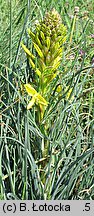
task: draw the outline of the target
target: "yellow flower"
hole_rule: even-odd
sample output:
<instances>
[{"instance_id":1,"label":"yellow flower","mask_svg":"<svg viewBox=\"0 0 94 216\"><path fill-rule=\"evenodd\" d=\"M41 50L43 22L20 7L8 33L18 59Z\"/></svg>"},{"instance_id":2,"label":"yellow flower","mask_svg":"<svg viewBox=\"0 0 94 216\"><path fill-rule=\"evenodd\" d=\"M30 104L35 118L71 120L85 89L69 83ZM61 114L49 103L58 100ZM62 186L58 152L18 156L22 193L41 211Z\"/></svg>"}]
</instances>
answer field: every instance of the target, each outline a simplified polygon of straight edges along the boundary
<instances>
[{"instance_id":1,"label":"yellow flower","mask_svg":"<svg viewBox=\"0 0 94 216\"><path fill-rule=\"evenodd\" d=\"M32 98L27 106L27 109L31 109L32 107L35 103L40 105L43 106L47 106L48 104L48 102L40 95L42 94L40 94L29 84L25 84L24 86L29 96L30 95Z\"/></svg>"}]
</instances>

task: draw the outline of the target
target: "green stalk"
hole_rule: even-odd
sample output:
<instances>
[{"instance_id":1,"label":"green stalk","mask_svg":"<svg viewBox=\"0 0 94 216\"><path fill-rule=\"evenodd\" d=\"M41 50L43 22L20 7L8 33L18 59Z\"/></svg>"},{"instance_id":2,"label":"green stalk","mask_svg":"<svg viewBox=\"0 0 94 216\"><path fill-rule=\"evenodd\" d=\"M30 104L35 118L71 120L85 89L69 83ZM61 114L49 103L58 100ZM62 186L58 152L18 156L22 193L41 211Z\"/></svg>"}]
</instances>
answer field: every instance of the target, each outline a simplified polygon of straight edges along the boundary
<instances>
[{"instance_id":1,"label":"green stalk","mask_svg":"<svg viewBox=\"0 0 94 216\"><path fill-rule=\"evenodd\" d=\"M75 27L76 21L76 14L74 17L72 28L70 38L70 45L72 42L72 40Z\"/></svg>"},{"instance_id":2,"label":"green stalk","mask_svg":"<svg viewBox=\"0 0 94 216\"><path fill-rule=\"evenodd\" d=\"M10 15L10 34L9 47L9 68L11 68L12 62L12 1L11 0L9 1Z\"/></svg>"},{"instance_id":3,"label":"green stalk","mask_svg":"<svg viewBox=\"0 0 94 216\"><path fill-rule=\"evenodd\" d=\"M28 199L28 197L27 190L28 192L27 183L27 155L28 145L29 137L28 139L29 135L28 120L28 110L27 113L25 120L25 147L24 152L25 150L24 155L24 188L25 192L24 190L24 195L23 199Z\"/></svg>"},{"instance_id":4,"label":"green stalk","mask_svg":"<svg viewBox=\"0 0 94 216\"><path fill-rule=\"evenodd\" d=\"M16 175L16 162L15 164L16 161L15 148L13 149L14 159L14 167L13 180L14 193L15 196L15 189L16 177L15 179Z\"/></svg>"}]
</instances>

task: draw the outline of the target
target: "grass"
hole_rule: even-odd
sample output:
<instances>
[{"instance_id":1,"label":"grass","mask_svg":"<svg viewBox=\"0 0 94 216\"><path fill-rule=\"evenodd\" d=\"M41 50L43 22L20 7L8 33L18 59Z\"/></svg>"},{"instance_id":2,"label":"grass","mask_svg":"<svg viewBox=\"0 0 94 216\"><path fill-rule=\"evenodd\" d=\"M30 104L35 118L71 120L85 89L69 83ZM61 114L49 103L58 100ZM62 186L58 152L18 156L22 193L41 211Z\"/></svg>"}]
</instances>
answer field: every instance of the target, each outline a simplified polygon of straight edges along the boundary
<instances>
[{"instance_id":1,"label":"grass","mask_svg":"<svg viewBox=\"0 0 94 216\"><path fill-rule=\"evenodd\" d=\"M67 1L47 1L13 0L8 2L0 0L1 9L0 10L1 17L0 46L0 85L1 89L0 118L1 121L0 126L1 130L0 139L0 200L11 199L18 199L25 200L34 199L38 200L65 199L88 199L94 200L94 68L93 63L94 59L94 22L93 18L94 4L93 0ZM28 98L21 89L22 83L32 82L33 72L29 65L25 55L19 43L22 41L28 46L30 46L30 41L27 32L28 27L34 29L36 20L44 16L46 9L49 10L54 7L59 12L65 25L66 25L68 33L60 68L60 75L55 78L52 83L52 90L50 93L50 102L45 112L44 117L40 123L37 122L36 117L36 111L34 106L30 111L26 109ZM59 83L63 86L62 94L59 97L55 91ZM48 145L47 154L42 158L42 148L46 142ZM79 13L75 19L74 12L76 6L79 6ZM70 96L67 98L68 89L72 89ZM46 130L45 125L49 126ZM53 86L55 90L53 92Z\"/></svg>"}]
</instances>

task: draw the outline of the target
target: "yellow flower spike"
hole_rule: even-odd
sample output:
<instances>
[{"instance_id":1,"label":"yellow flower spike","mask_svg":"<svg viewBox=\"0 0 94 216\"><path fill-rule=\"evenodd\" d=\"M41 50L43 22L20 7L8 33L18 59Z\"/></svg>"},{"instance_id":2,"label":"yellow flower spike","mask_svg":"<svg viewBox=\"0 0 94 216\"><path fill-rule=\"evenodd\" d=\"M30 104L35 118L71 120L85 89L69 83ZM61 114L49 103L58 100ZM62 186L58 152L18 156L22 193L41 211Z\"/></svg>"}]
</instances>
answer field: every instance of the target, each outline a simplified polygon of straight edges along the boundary
<instances>
[{"instance_id":1,"label":"yellow flower spike","mask_svg":"<svg viewBox=\"0 0 94 216\"><path fill-rule=\"evenodd\" d=\"M35 59L35 57L28 49L22 42L21 45L25 52L30 58Z\"/></svg>"},{"instance_id":2,"label":"yellow flower spike","mask_svg":"<svg viewBox=\"0 0 94 216\"><path fill-rule=\"evenodd\" d=\"M34 44L34 47L40 57L43 58L43 54L41 50L36 43L32 43Z\"/></svg>"},{"instance_id":3,"label":"yellow flower spike","mask_svg":"<svg viewBox=\"0 0 94 216\"><path fill-rule=\"evenodd\" d=\"M44 97L49 99L48 94L50 91L50 87L51 81L55 78L58 73L58 68L60 65L62 56L63 48L63 44L65 43L66 39L66 27L62 24L62 20L61 17L58 12L54 9L52 9L52 10L46 13L43 19L44 20L39 21L39 23L35 25L35 28L34 33L29 29L28 28L28 33L32 40L33 51L34 50L36 54L36 56L35 56L27 49L25 45L21 45L26 53L28 58L29 58L30 63L36 74L35 79L36 77L36 84L39 90L40 91L38 92L29 84L25 84L25 88L28 94L32 97L27 107L27 109L33 108L31 107L35 104L36 104L40 107L39 112L39 116L43 115L46 107L48 103L44 98ZM41 118L40 116L39 119Z\"/></svg>"}]
</instances>

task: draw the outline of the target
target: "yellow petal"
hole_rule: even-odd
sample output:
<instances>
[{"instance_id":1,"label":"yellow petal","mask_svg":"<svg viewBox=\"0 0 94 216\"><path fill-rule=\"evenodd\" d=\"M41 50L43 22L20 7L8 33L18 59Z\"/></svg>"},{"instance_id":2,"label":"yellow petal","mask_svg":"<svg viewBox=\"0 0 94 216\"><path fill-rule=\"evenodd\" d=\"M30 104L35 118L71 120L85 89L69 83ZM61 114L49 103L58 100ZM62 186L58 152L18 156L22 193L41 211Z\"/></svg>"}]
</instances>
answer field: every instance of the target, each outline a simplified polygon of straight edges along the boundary
<instances>
[{"instance_id":1,"label":"yellow petal","mask_svg":"<svg viewBox=\"0 0 94 216\"><path fill-rule=\"evenodd\" d=\"M36 98L39 104L41 104L47 106L48 102L38 93Z\"/></svg>"},{"instance_id":2,"label":"yellow petal","mask_svg":"<svg viewBox=\"0 0 94 216\"><path fill-rule=\"evenodd\" d=\"M27 109L31 109L35 102L35 97L33 97L30 101L28 105L27 104Z\"/></svg>"},{"instance_id":3,"label":"yellow petal","mask_svg":"<svg viewBox=\"0 0 94 216\"><path fill-rule=\"evenodd\" d=\"M24 86L27 92L30 96L35 96L33 95L37 94L37 91L29 84L25 84Z\"/></svg>"}]
</instances>

